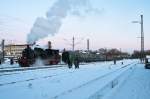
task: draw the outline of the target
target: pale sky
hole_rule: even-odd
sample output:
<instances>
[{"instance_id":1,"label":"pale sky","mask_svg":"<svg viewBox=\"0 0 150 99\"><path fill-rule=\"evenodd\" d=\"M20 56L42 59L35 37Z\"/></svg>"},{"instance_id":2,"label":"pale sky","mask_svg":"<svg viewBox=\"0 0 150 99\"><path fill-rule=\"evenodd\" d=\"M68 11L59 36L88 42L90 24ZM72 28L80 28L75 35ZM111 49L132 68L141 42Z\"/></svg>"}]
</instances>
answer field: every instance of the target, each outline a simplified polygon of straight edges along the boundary
<instances>
[{"instance_id":1,"label":"pale sky","mask_svg":"<svg viewBox=\"0 0 150 99\"><path fill-rule=\"evenodd\" d=\"M140 21L140 15L143 14L144 16L144 22L145 44L145 49L150 49L150 27L149 29L150 21L150 14L149 12L150 8L149 3L150 5L150 0L91 0L91 5L95 8L99 10L99 13L89 13L85 15L78 16L70 14L65 18L63 19L63 23L59 31L54 36L50 35L44 39L39 41L40 44L45 44L48 40L52 41L53 48L61 49L65 48L67 49L71 49L71 45L70 47L72 37L75 36L75 40L78 44L75 47L75 49L86 49L86 39L89 38L90 40L90 49L109 48L116 48L120 49L120 48L124 51L129 51L136 50L140 49L140 39L137 37L140 37L140 24L133 24L132 21ZM30 31L37 17L45 17L46 13L56 0L0 0L0 40L3 39L10 43L15 43L13 42L21 43L25 43L27 38L27 34L31 32Z\"/></svg>"}]
</instances>

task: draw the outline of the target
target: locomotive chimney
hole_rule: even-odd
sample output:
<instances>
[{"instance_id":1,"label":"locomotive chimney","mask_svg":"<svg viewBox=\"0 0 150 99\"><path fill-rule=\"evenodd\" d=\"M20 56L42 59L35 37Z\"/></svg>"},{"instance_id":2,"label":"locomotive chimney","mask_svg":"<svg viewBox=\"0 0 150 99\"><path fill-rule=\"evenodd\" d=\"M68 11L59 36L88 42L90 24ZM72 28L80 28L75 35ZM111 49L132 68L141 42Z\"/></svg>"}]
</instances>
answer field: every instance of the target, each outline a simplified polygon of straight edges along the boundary
<instances>
[{"instance_id":1,"label":"locomotive chimney","mask_svg":"<svg viewBox=\"0 0 150 99\"><path fill-rule=\"evenodd\" d=\"M51 49L52 48L51 43L51 41L48 41L48 49Z\"/></svg>"}]
</instances>

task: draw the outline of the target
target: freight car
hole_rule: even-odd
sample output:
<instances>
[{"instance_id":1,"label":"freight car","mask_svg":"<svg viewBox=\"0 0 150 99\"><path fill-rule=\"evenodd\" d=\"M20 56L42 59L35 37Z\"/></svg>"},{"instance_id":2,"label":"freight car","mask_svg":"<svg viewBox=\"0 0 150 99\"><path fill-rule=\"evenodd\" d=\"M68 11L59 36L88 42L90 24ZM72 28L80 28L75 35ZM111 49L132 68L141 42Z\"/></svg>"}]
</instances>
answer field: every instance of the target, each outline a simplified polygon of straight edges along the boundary
<instances>
[{"instance_id":1,"label":"freight car","mask_svg":"<svg viewBox=\"0 0 150 99\"><path fill-rule=\"evenodd\" d=\"M73 51L64 51L62 54L62 61L65 63L67 63L69 60L73 62L74 60L74 59L78 58L80 62L92 62L103 61L104 60L103 56L91 53L84 53L76 51L72 52Z\"/></svg>"},{"instance_id":2,"label":"freight car","mask_svg":"<svg viewBox=\"0 0 150 99\"><path fill-rule=\"evenodd\" d=\"M108 56L97 53L93 52L85 52L73 51L75 52L69 51L64 51L62 54L62 61L65 63L67 63L68 60L74 61L75 58L78 57L80 62L91 62L106 61L111 61L115 59L116 60L120 60L123 58L117 57L116 57L108 55L106 55Z\"/></svg>"},{"instance_id":3,"label":"freight car","mask_svg":"<svg viewBox=\"0 0 150 99\"><path fill-rule=\"evenodd\" d=\"M44 65L55 65L59 63L60 61L60 59L59 50L52 49L48 49L36 48L35 46L34 50L29 47L29 45L27 45L27 48L23 50L22 55L19 59L18 62L21 67L27 67L31 66L36 63L37 60L40 59Z\"/></svg>"}]
</instances>

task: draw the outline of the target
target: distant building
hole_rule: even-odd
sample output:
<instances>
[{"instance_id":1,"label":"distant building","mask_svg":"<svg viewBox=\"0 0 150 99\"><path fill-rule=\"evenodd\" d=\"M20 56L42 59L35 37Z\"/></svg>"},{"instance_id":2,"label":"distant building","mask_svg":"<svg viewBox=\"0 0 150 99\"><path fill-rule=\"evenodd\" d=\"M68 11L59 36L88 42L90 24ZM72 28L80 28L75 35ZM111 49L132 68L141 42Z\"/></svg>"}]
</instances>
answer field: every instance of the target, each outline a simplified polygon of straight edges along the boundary
<instances>
[{"instance_id":1,"label":"distant building","mask_svg":"<svg viewBox=\"0 0 150 99\"><path fill-rule=\"evenodd\" d=\"M10 45L5 45L4 49L5 55L6 56L20 57L23 50L26 48L27 44L21 44L17 45L13 44L8 44Z\"/></svg>"}]
</instances>

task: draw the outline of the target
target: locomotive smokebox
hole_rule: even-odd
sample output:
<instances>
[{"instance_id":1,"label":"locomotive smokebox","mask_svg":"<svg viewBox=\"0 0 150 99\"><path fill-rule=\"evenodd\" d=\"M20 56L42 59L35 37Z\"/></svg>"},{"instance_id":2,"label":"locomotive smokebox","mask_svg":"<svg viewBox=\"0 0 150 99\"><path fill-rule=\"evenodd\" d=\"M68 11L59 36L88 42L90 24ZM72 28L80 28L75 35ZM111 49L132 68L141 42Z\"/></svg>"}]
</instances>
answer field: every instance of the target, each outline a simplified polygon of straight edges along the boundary
<instances>
[{"instance_id":1,"label":"locomotive smokebox","mask_svg":"<svg viewBox=\"0 0 150 99\"><path fill-rule=\"evenodd\" d=\"M48 41L48 49L51 49L52 48L51 43L51 41Z\"/></svg>"}]
</instances>

